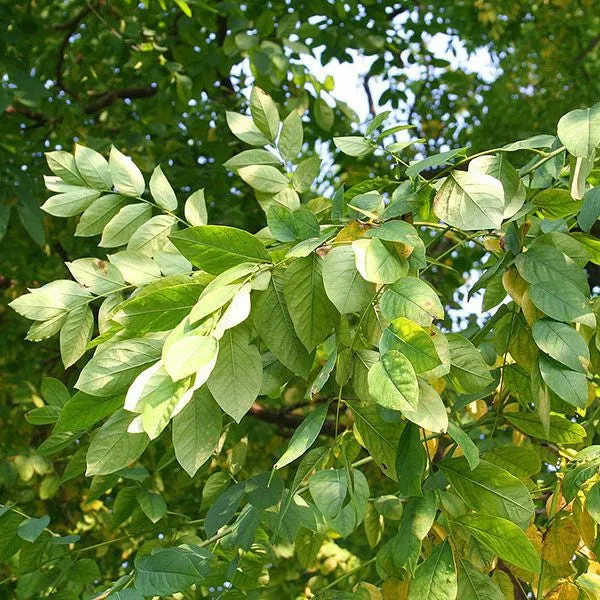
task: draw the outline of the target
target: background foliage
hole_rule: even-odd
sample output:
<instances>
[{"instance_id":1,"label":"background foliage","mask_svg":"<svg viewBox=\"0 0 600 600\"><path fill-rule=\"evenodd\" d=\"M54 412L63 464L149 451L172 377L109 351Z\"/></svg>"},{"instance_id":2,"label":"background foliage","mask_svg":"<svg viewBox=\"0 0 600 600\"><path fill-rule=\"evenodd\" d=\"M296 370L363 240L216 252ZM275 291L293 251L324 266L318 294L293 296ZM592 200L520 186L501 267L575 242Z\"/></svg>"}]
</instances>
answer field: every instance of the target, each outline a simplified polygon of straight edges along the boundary
<instances>
[{"instance_id":1,"label":"background foliage","mask_svg":"<svg viewBox=\"0 0 600 600\"><path fill-rule=\"evenodd\" d=\"M63 263L84 256L105 256L92 239L73 237L78 219L44 217L38 206L45 197L42 174L49 174L42 152L62 148L72 152L75 142L107 153L112 142L133 158L147 176L159 162L181 199L204 187L211 224L226 223L256 232L265 225L265 214L250 187L223 163L248 147L227 128L225 110L247 112L248 100L242 93L254 81L280 104L282 117L294 109L304 114L304 145L296 161L313 156L315 147L327 157L312 187L300 193L321 222L328 222L332 192L343 182L346 190L370 178L386 197L406 177L401 163L469 144L469 154L541 133L555 134L558 118L572 108L591 105L599 95L593 74L599 58L594 30L599 18L592 2L423 4L406 6L386 3L270 3L206 3L50 2L43 5L12 3L1 6L3 83L0 94L3 159L0 213L2 286L5 304L29 288L69 275ZM171 469L175 457L168 437L162 436L144 452L143 467L85 479L81 474L83 453L72 447L56 454L36 451L68 394L52 375L72 387L81 371L76 364L64 370L55 338L34 346L23 341L28 325L14 312L3 309L2 318L2 494L16 508L4 514L3 556L11 558L3 585L22 597L59 591L67 597L86 597L130 570L133 557L159 544L197 543L197 525L230 477L245 480L272 467L291 432L309 412L304 405L305 383L293 377L283 391L264 398L239 425L230 421L218 455L191 480L181 469ZM371 492L365 515L368 533L343 539L304 532L296 542L307 546L292 562L290 544L256 548L243 555L243 582L234 582L246 594L301 594L305 586L316 591L372 558L381 515L390 536L400 515L399 503L388 497L389 483L372 464L366 468ZM381 99L399 111L399 117L418 126L414 136L426 140L395 151L399 158L380 152L365 158L345 155L343 143L329 144L329 139L352 134L358 118L349 107L335 100L335 80L318 81L303 64L302 56L324 47L319 60L350 59L353 49L376 58L365 79L365 91L380 76L388 86ZM422 276L438 291L447 309L461 303L453 293L465 280L465 274L507 249L492 238L452 248L465 237L450 229L437 237L421 229L430 257L441 256L448 269L431 261ZM475 73L465 73L428 50L428 36L446 32L470 51L486 47L501 69L492 83ZM582 536L592 554L595 525L575 507L554 529L538 521L554 548ZM480 398L474 416L483 421L482 435L493 434L499 446L511 439L521 447L520 430L533 435L523 423L507 418L500 431ZM563 213L564 196L548 196L537 214L558 222L536 231L551 235L575 224L574 211ZM557 463L543 445L525 478L536 475L538 511L554 489L557 477L534 462ZM44 543L46 521L30 522L22 536L13 532L24 517L15 511L34 516L49 514L52 532L86 537L71 553L61 542ZM542 188L573 188L561 164L550 160L537 180L527 180L530 196ZM488 279L484 308L495 307L517 284L497 277ZM343 455L360 461L359 448L348 430L333 450L337 469L344 469ZM546 558L548 586L563 577L574 580L569 560ZM379 583L383 575L366 569L344 579L339 588L350 590L360 580ZM466 336L474 336L487 363L495 365L489 341L471 325ZM588 411L586 439L576 436L579 447L594 443L594 403ZM208 596L232 574L225 573L195 593ZM525 172L533 155L520 153L512 161ZM562 501L555 493L549 503L550 524ZM586 572L591 555L574 562L577 575ZM514 348L509 353L528 370L532 364ZM422 172L428 180L444 167L442 162ZM317 357L325 365L333 350L325 345ZM507 588L502 568L496 569L498 586ZM322 432L333 434L334 421L326 420ZM594 586L593 570L579 587ZM447 317L437 324L450 330L453 322ZM315 333L298 336L310 346ZM64 475L67 464L72 465L73 478ZM117 497L124 512L115 517ZM35 405L43 411L23 417ZM368 95L372 116L379 112ZM444 444L428 451L443 454ZM268 591L251 592L268 582ZM483 440L479 450L494 450ZM448 549L435 546L443 559ZM593 265L586 268L595 284ZM416 443L407 433L403 444ZM324 515L332 508L317 506ZM100 420L115 409L110 405Z\"/></svg>"}]
</instances>

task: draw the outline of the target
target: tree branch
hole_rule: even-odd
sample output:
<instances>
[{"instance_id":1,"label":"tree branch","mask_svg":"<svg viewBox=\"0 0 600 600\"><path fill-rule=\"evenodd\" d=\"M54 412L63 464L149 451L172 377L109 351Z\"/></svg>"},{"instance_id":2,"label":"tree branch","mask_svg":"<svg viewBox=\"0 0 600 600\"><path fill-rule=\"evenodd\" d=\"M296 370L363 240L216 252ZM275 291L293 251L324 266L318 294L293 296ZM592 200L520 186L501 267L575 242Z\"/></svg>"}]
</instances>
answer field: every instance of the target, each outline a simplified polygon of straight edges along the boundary
<instances>
[{"instance_id":1,"label":"tree branch","mask_svg":"<svg viewBox=\"0 0 600 600\"><path fill-rule=\"evenodd\" d=\"M101 93L97 99L85 105L83 108L86 114L93 114L111 105L120 99L131 98L146 98L154 96L158 92L158 87L144 86L146 87L134 87L111 90Z\"/></svg>"},{"instance_id":2,"label":"tree branch","mask_svg":"<svg viewBox=\"0 0 600 600\"><path fill-rule=\"evenodd\" d=\"M369 112L374 118L376 114L376 109L372 93L370 89L369 83L371 76L366 74L363 81L363 87L367 96Z\"/></svg>"},{"instance_id":3,"label":"tree branch","mask_svg":"<svg viewBox=\"0 0 600 600\"><path fill-rule=\"evenodd\" d=\"M589 54L593 51L600 42L600 33L594 37L576 58L575 61L577 63L581 63L587 56Z\"/></svg>"},{"instance_id":4,"label":"tree branch","mask_svg":"<svg viewBox=\"0 0 600 600\"><path fill-rule=\"evenodd\" d=\"M4 110L8 114L20 114L36 122L41 125L48 123L50 119L47 116L40 112L29 109L25 107L20 106L16 106L11 104Z\"/></svg>"},{"instance_id":5,"label":"tree branch","mask_svg":"<svg viewBox=\"0 0 600 600\"><path fill-rule=\"evenodd\" d=\"M250 409L249 414L263 421L277 425L281 428L286 429L296 429L304 420L303 416L276 411L271 410L264 407L255 402ZM335 423L326 420L320 433L330 436L335 436Z\"/></svg>"}]
</instances>

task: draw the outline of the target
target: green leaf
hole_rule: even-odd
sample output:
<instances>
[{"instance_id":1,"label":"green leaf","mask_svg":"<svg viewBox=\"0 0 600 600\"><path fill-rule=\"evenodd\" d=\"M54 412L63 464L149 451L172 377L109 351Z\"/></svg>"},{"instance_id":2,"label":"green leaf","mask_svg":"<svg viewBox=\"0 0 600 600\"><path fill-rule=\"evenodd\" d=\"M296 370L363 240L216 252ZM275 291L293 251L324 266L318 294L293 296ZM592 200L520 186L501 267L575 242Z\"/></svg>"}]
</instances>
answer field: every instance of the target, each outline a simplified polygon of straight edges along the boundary
<instances>
[{"instance_id":1,"label":"green leaf","mask_svg":"<svg viewBox=\"0 0 600 600\"><path fill-rule=\"evenodd\" d=\"M287 242L301 240L305 240L309 238L320 236L320 228L317 218L313 212L304 207L294 210L278 204L274 204L267 209L267 223L272 234L278 241Z\"/></svg>"},{"instance_id":2,"label":"green leaf","mask_svg":"<svg viewBox=\"0 0 600 600\"><path fill-rule=\"evenodd\" d=\"M335 308L325 293L322 276L322 260L315 252L306 257L297 259L286 269L283 284L283 291L288 311L298 337L309 351L314 350L331 332L338 318L338 314Z\"/></svg>"},{"instance_id":3,"label":"green leaf","mask_svg":"<svg viewBox=\"0 0 600 600\"><path fill-rule=\"evenodd\" d=\"M238 508L245 494L244 483L237 483L224 491L211 505L206 515L205 522L205 530L208 536L212 536L232 519Z\"/></svg>"},{"instance_id":4,"label":"green leaf","mask_svg":"<svg viewBox=\"0 0 600 600\"><path fill-rule=\"evenodd\" d=\"M154 553L144 555L136 559L135 564L136 569L135 584L136 589L144 596L165 596L184 591L193 584L198 584L209 575L211 569L210 564L211 556L209 552L196 546L190 547L161 548L155 549Z\"/></svg>"},{"instance_id":5,"label":"green leaf","mask_svg":"<svg viewBox=\"0 0 600 600\"><path fill-rule=\"evenodd\" d=\"M430 326L434 319L444 319L444 309L435 291L425 282L415 277L406 277L391 286L387 286L381 297L380 303L383 316L390 321L403 317L410 319L419 325L425 327Z\"/></svg>"},{"instance_id":6,"label":"green leaf","mask_svg":"<svg viewBox=\"0 0 600 600\"><path fill-rule=\"evenodd\" d=\"M408 262L404 257L400 256L392 244L385 242L378 238L355 240L352 244L352 248L354 252L356 266L363 279L375 283L393 283L408 274L409 268Z\"/></svg>"},{"instance_id":7,"label":"green leaf","mask_svg":"<svg viewBox=\"0 0 600 600\"><path fill-rule=\"evenodd\" d=\"M344 314L361 311L368 305L375 295L375 286L362 278L356 268L353 248L350 246L339 246L330 250L324 259L323 268L323 276L324 286L328 297L340 313Z\"/></svg>"},{"instance_id":8,"label":"green leaf","mask_svg":"<svg viewBox=\"0 0 600 600\"><path fill-rule=\"evenodd\" d=\"M369 370L368 378L369 392L378 404L393 410L414 410L417 406L419 394L418 385L416 374L408 358L396 350L391 350L383 355Z\"/></svg>"},{"instance_id":9,"label":"green leaf","mask_svg":"<svg viewBox=\"0 0 600 600\"><path fill-rule=\"evenodd\" d=\"M67 184L77 186L83 186L87 184L83 179L76 164L74 156L65 151L53 151L45 153L45 155L48 165L52 172L60 178Z\"/></svg>"},{"instance_id":10,"label":"green leaf","mask_svg":"<svg viewBox=\"0 0 600 600\"><path fill-rule=\"evenodd\" d=\"M176 382L196 373L201 369L205 369L210 373L214 367L219 348L219 343L214 337L207 335L198 335L193 333L184 336L165 348L164 358L165 368L170 377Z\"/></svg>"},{"instance_id":11,"label":"green leaf","mask_svg":"<svg viewBox=\"0 0 600 600\"><path fill-rule=\"evenodd\" d=\"M308 482L309 489L312 497L318 509L325 517L334 518L340 513L348 490L348 484L345 469L330 469L318 471L311 476Z\"/></svg>"},{"instance_id":12,"label":"green leaf","mask_svg":"<svg viewBox=\"0 0 600 600\"><path fill-rule=\"evenodd\" d=\"M484 457L486 461L501 467L519 478L528 478L539 473L541 469L541 463L540 458L533 446L525 446L503 445L486 452Z\"/></svg>"},{"instance_id":13,"label":"green leaf","mask_svg":"<svg viewBox=\"0 0 600 600\"><path fill-rule=\"evenodd\" d=\"M577 217L577 221L580 228L585 232L589 233L591 229L600 216L600 186L596 186L585 193L583 200L583 205Z\"/></svg>"},{"instance_id":14,"label":"green leaf","mask_svg":"<svg viewBox=\"0 0 600 600\"><path fill-rule=\"evenodd\" d=\"M440 433L444 433L448 428L448 418L446 408L441 398L434 388L422 379L418 379L419 393L418 402L415 410L402 410L403 415L409 420L427 430Z\"/></svg>"},{"instance_id":15,"label":"green leaf","mask_svg":"<svg viewBox=\"0 0 600 600\"><path fill-rule=\"evenodd\" d=\"M41 396L48 405L60 407L64 407L70 399L70 394L66 386L58 379L51 377L43 377L41 384Z\"/></svg>"},{"instance_id":16,"label":"green leaf","mask_svg":"<svg viewBox=\"0 0 600 600\"><path fill-rule=\"evenodd\" d=\"M373 144L368 140L361 136L343 136L341 137L334 137L333 141L336 147L346 155L357 157L365 156L370 153L373 152L374 148Z\"/></svg>"},{"instance_id":17,"label":"green leaf","mask_svg":"<svg viewBox=\"0 0 600 600\"><path fill-rule=\"evenodd\" d=\"M462 393L473 393L483 389L492 382L492 378L489 372L489 369L477 348L467 339L457 334L448 334L446 337L449 343L451 358L451 368L448 377L456 390Z\"/></svg>"},{"instance_id":18,"label":"green leaf","mask_svg":"<svg viewBox=\"0 0 600 600\"><path fill-rule=\"evenodd\" d=\"M524 149L551 148L555 141L555 136L546 134L540 134L527 138L527 139L508 144L502 148L506 151L516 151Z\"/></svg>"},{"instance_id":19,"label":"green leaf","mask_svg":"<svg viewBox=\"0 0 600 600\"><path fill-rule=\"evenodd\" d=\"M152 214L151 207L144 203L125 205L107 224L104 228L101 240L99 244L99 247L110 248L127 245L131 237L139 227L149 220Z\"/></svg>"},{"instance_id":20,"label":"green leaf","mask_svg":"<svg viewBox=\"0 0 600 600\"><path fill-rule=\"evenodd\" d=\"M137 500L141 509L146 516L152 523L156 523L161 519L167 515L167 506L165 501L162 496L156 493L145 491L147 490L140 490L137 495Z\"/></svg>"},{"instance_id":21,"label":"green leaf","mask_svg":"<svg viewBox=\"0 0 600 600\"><path fill-rule=\"evenodd\" d=\"M585 505L587 511L595 522L600 524L600 482L596 482L589 490L586 495L586 501ZM595 470L597 471L597 466Z\"/></svg>"},{"instance_id":22,"label":"green leaf","mask_svg":"<svg viewBox=\"0 0 600 600\"><path fill-rule=\"evenodd\" d=\"M87 304L92 297L87 290L75 282L68 280L57 280L45 285L40 288L32 289L31 293L25 294L17 298L10 303L11 308L27 319L42 321L53 319L65 315L66 311Z\"/></svg>"},{"instance_id":23,"label":"green leaf","mask_svg":"<svg viewBox=\"0 0 600 600\"><path fill-rule=\"evenodd\" d=\"M176 229L177 223L175 216L169 215L158 215L151 218L140 226L131 236L127 245L127 249L141 252L149 256L154 256L166 246L169 242L169 236L172 231Z\"/></svg>"},{"instance_id":24,"label":"green leaf","mask_svg":"<svg viewBox=\"0 0 600 600\"><path fill-rule=\"evenodd\" d=\"M501 182L493 177L484 174L461 171L453 171L443 183L434 199L433 208L434 212L439 219L454 227L467 231L486 229L499 229L502 223L504 208L504 192Z\"/></svg>"},{"instance_id":25,"label":"green leaf","mask_svg":"<svg viewBox=\"0 0 600 600\"><path fill-rule=\"evenodd\" d=\"M269 141L274 141L278 134L280 121L278 110L276 105L271 96L255 85L252 89L250 99L250 109L254 123L260 132L267 137Z\"/></svg>"},{"instance_id":26,"label":"green leaf","mask_svg":"<svg viewBox=\"0 0 600 600\"><path fill-rule=\"evenodd\" d=\"M100 196L100 192L89 188L82 187L72 191L51 196L40 208L53 216L62 217L69 217L77 215L83 212Z\"/></svg>"},{"instance_id":27,"label":"green leaf","mask_svg":"<svg viewBox=\"0 0 600 600\"><path fill-rule=\"evenodd\" d=\"M583 442L587 435L585 429L579 424L571 421L560 415L550 415L550 426L547 433L544 426L536 414L522 412L520 413L506 413L504 416L510 423L528 435L534 437L552 442L564 444L577 444Z\"/></svg>"},{"instance_id":28,"label":"green leaf","mask_svg":"<svg viewBox=\"0 0 600 600\"><path fill-rule=\"evenodd\" d=\"M256 191L271 194L276 194L289 186L290 181L286 175L273 166L267 165L252 165L240 168L238 171L239 176Z\"/></svg>"},{"instance_id":29,"label":"green leaf","mask_svg":"<svg viewBox=\"0 0 600 600\"><path fill-rule=\"evenodd\" d=\"M469 507L483 513L508 519L523 529L527 528L534 515L534 506L527 488L520 480L503 469L482 459L476 469L471 469L465 457L444 460L438 465L453 487L455 492L466 502Z\"/></svg>"},{"instance_id":30,"label":"green leaf","mask_svg":"<svg viewBox=\"0 0 600 600\"><path fill-rule=\"evenodd\" d=\"M539 369L543 380L550 389L562 400L572 405L582 409L587 406L588 390L587 379L585 374L579 371L574 371L556 363L542 355L539 356Z\"/></svg>"},{"instance_id":31,"label":"green leaf","mask_svg":"<svg viewBox=\"0 0 600 600\"><path fill-rule=\"evenodd\" d=\"M384 331L378 347L383 354L394 349L404 354L410 361L416 373L422 373L435 368L441 364L433 339L425 330L409 319L401 317L391 322L389 326Z\"/></svg>"},{"instance_id":32,"label":"green leaf","mask_svg":"<svg viewBox=\"0 0 600 600\"><path fill-rule=\"evenodd\" d=\"M398 490L401 496L409 497L422 495L422 479L427 463L426 451L421 440L419 427L409 422L405 427L400 437L397 452L395 465L399 484Z\"/></svg>"},{"instance_id":33,"label":"green leaf","mask_svg":"<svg viewBox=\"0 0 600 600\"><path fill-rule=\"evenodd\" d=\"M159 165L153 171L149 184L151 195L158 206L169 211L173 211L177 209L177 199L174 191Z\"/></svg>"},{"instance_id":34,"label":"green leaf","mask_svg":"<svg viewBox=\"0 0 600 600\"><path fill-rule=\"evenodd\" d=\"M440 166L449 162L453 158L457 156L463 156L466 152L466 148L455 149L430 156L422 160L411 163L409 167L406 170L406 175L411 178L415 177L417 175L422 171L428 168Z\"/></svg>"},{"instance_id":35,"label":"green leaf","mask_svg":"<svg viewBox=\"0 0 600 600\"><path fill-rule=\"evenodd\" d=\"M191 194L187 199L184 208L185 219L187 220L190 225L195 226L207 225L208 217L205 199L204 188L203 188Z\"/></svg>"},{"instance_id":36,"label":"green leaf","mask_svg":"<svg viewBox=\"0 0 600 600\"><path fill-rule=\"evenodd\" d=\"M112 320L122 325L128 330L137 334L142 334L153 331L166 331L175 327L191 310L196 304L204 288L202 284L190 280L181 283L156 289L142 295L135 296L119 306L118 311L112 316Z\"/></svg>"},{"instance_id":37,"label":"green leaf","mask_svg":"<svg viewBox=\"0 0 600 600\"><path fill-rule=\"evenodd\" d=\"M211 456L219 441L222 425L222 414L218 406L206 389L202 387L196 392L191 400L173 419L172 439L176 458L179 463L192 478L198 470Z\"/></svg>"},{"instance_id":38,"label":"green leaf","mask_svg":"<svg viewBox=\"0 0 600 600\"><path fill-rule=\"evenodd\" d=\"M581 201L575 201L568 190L553 188L549 188L541 191L532 198L532 204L537 207L541 214L549 219L560 219L572 216L578 213L582 205Z\"/></svg>"},{"instance_id":39,"label":"green leaf","mask_svg":"<svg viewBox=\"0 0 600 600\"><path fill-rule=\"evenodd\" d=\"M253 292L253 299L252 314L254 324L262 340L280 362L293 372L303 377L307 377L312 366L313 357L298 338L285 301L283 275L280 270L275 270L266 290Z\"/></svg>"},{"instance_id":40,"label":"green leaf","mask_svg":"<svg viewBox=\"0 0 600 600\"><path fill-rule=\"evenodd\" d=\"M120 210L127 203L127 198L117 194L107 194L97 199L85 210L81 216L75 232L75 236L85 237L89 237L100 234L108 223Z\"/></svg>"},{"instance_id":41,"label":"green leaf","mask_svg":"<svg viewBox=\"0 0 600 600\"><path fill-rule=\"evenodd\" d=\"M574 156L586 158L592 155L598 145L600 145L600 104L596 104L590 108L573 110L566 114L559 120L557 130L560 140L566 147L569 152Z\"/></svg>"},{"instance_id":42,"label":"green leaf","mask_svg":"<svg viewBox=\"0 0 600 600\"><path fill-rule=\"evenodd\" d=\"M251 117L234 112L226 111L226 117L227 123L231 131L237 138L246 143L253 146L263 146L269 143L269 140L257 127Z\"/></svg>"},{"instance_id":43,"label":"green leaf","mask_svg":"<svg viewBox=\"0 0 600 600\"><path fill-rule=\"evenodd\" d=\"M250 343L250 333L247 327L243 325L226 330L219 343L219 352L215 366L207 382L208 388L221 408L237 422L246 414L256 399L260 390L262 377L262 361L259 350L255 345Z\"/></svg>"},{"instance_id":44,"label":"green leaf","mask_svg":"<svg viewBox=\"0 0 600 600\"><path fill-rule=\"evenodd\" d=\"M313 107L313 112L314 118L318 126L325 131L329 131L332 127L335 120L334 110L328 105L326 101L321 98L317 98Z\"/></svg>"},{"instance_id":45,"label":"green leaf","mask_svg":"<svg viewBox=\"0 0 600 600\"><path fill-rule=\"evenodd\" d=\"M17 533L20 538L31 543L34 543L50 523L50 518L48 515L38 518L28 518L20 523L17 529Z\"/></svg>"},{"instance_id":46,"label":"green leaf","mask_svg":"<svg viewBox=\"0 0 600 600\"><path fill-rule=\"evenodd\" d=\"M277 166L281 165L281 160L273 153L267 150L259 149L253 149L244 151L234 156L224 163L223 166L235 172L236 172L241 168L252 165L270 165Z\"/></svg>"},{"instance_id":47,"label":"green leaf","mask_svg":"<svg viewBox=\"0 0 600 600\"><path fill-rule=\"evenodd\" d=\"M123 405L123 396L105 397L101 398L89 395L82 392L77 392L65 405L61 411L55 429L56 432L78 432L87 430L101 420L110 415L117 409Z\"/></svg>"},{"instance_id":48,"label":"green leaf","mask_svg":"<svg viewBox=\"0 0 600 600\"><path fill-rule=\"evenodd\" d=\"M515 214L520 207L512 204L511 201L517 193L521 182L517 171L507 158L506 153L499 153L497 154L490 154L477 157L469 162L468 170L475 173L479 172L493 177L501 182L503 187L506 204L504 211L504 218L509 218ZM506 208L510 206L511 210L507 213Z\"/></svg>"},{"instance_id":49,"label":"green leaf","mask_svg":"<svg viewBox=\"0 0 600 600\"><path fill-rule=\"evenodd\" d=\"M85 352L93 333L94 319L92 311L89 305L83 305L70 310L60 331L60 346L61 358L66 369L74 364Z\"/></svg>"},{"instance_id":50,"label":"green leaf","mask_svg":"<svg viewBox=\"0 0 600 600\"><path fill-rule=\"evenodd\" d=\"M136 339L130 340L118 341L98 351L82 370L75 385L76 388L92 396L113 396L125 390L140 372L160 358L162 343L156 340L146 339Z\"/></svg>"},{"instance_id":51,"label":"green leaf","mask_svg":"<svg viewBox=\"0 0 600 600\"><path fill-rule=\"evenodd\" d=\"M149 443L149 438L143 433L128 433L128 428L136 415L124 410L117 410L95 434L91 441L86 458L87 465L86 476L105 475L115 472L127 466L139 458Z\"/></svg>"},{"instance_id":52,"label":"green leaf","mask_svg":"<svg viewBox=\"0 0 600 600\"><path fill-rule=\"evenodd\" d=\"M321 430L326 418L329 404L323 404L311 412L294 432L286 450L273 467L276 469L281 469L301 456L310 448L317 438Z\"/></svg>"},{"instance_id":53,"label":"green leaf","mask_svg":"<svg viewBox=\"0 0 600 600\"><path fill-rule=\"evenodd\" d=\"M292 111L284 120L278 144L279 151L284 159L289 162L294 162L302 149L303 137L303 130L301 117L296 111Z\"/></svg>"},{"instance_id":54,"label":"green leaf","mask_svg":"<svg viewBox=\"0 0 600 600\"><path fill-rule=\"evenodd\" d=\"M474 535L476 539L485 545L503 560L528 571L536 573L540 571L540 558L533 544L521 529L511 521L495 516L474 513L461 516L458 521L464 528Z\"/></svg>"},{"instance_id":55,"label":"green leaf","mask_svg":"<svg viewBox=\"0 0 600 600\"><path fill-rule=\"evenodd\" d=\"M395 464L398 444L402 429L402 425L383 420L379 414L377 406L374 402L366 403L361 403L354 401L346 401L351 410L354 420L354 433L361 445L365 447L384 473L393 480L397 480Z\"/></svg>"},{"instance_id":56,"label":"green leaf","mask_svg":"<svg viewBox=\"0 0 600 600\"><path fill-rule=\"evenodd\" d=\"M553 359L575 371L584 371L586 366L589 362L590 356L588 347L581 335L573 328L565 324L547 319L542 319L535 322L532 327L532 332L535 343L539 348Z\"/></svg>"},{"instance_id":57,"label":"green leaf","mask_svg":"<svg viewBox=\"0 0 600 600\"><path fill-rule=\"evenodd\" d=\"M472 471L478 466L480 461L479 453L479 449L464 430L453 423L449 421L448 428L448 433L461 449Z\"/></svg>"},{"instance_id":58,"label":"green leaf","mask_svg":"<svg viewBox=\"0 0 600 600\"><path fill-rule=\"evenodd\" d=\"M552 280L538 281L529 285L529 292L531 300L535 306L549 317L558 321L571 322L592 312L587 305L586 298L581 291L568 281L563 279L562 281Z\"/></svg>"},{"instance_id":59,"label":"green leaf","mask_svg":"<svg viewBox=\"0 0 600 600\"><path fill-rule=\"evenodd\" d=\"M145 182L141 172L131 159L123 154L116 148L112 146L110 151L109 164L111 174L114 185L118 192L125 196L130 196L139 197L145 192Z\"/></svg>"},{"instance_id":60,"label":"green leaf","mask_svg":"<svg viewBox=\"0 0 600 600\"><path fill-rule=\"evenodd\" d=\"M457 596L457 576L456 567L449 541L447 539L433 549L431 554L417 569L409 589L408 600L455 600Z\"/></svg>"},{"instance_id":61,"label":"green leaf","mask_svg":"<svg viewBox=\"0 0 600 600\"><path fill-rule=\"evenodd\" d=\"M160 278L161 273L157 263L151 258L140 252L126 250L109 256L109 261L118 268L126 282L138 286L144 285Z\"/></svg>"},{"instance_id":62,"label":"green leaf","mask_svg":"<svg viewBox=\"0 0 600 600\"><path fill-rule=\"evenodd\" d=\"M72 275L80 284L88 288L96 295L106 295L123 287L125 283L121 274L117 268L108 262L100 259L92 258L82 258L74 261L65 263Z\"/></svg>"},{"instance_id":63,"label":"green leaf","mask_svg":"<svg viewBox=\"0 0 600 600\"><path fill-rule=\"evenodd\" d=\"M256 237L245 231L231 227L223 226L205 225L190 228L173 234L171 240L180 252L195 266L215 275L235 266L246 262L257 263L269 263L271 259L263 244Z\"/></svg>"},{"instance_id":64,"label":"green leaf","mask_svg":"<svg viewBox=\"0 0 600 600\"><path fill-rule=\"evenodd\" d=\"M297 192L302 193L309 191L314 180L319 174L322 160L318 156L306 159L300 163L292 175L291 183L293 187Z\"/></svg>"},{"instance_id":65,"label":"green leaf","mask_svg":"<svg viewBox=\"0 0 600 600\"><path fill-rule=\"evenodd\" d=\"M461 600L505 600L505 596L501 590L496 584L491 577L481 572L459 555L460 568L458 578L458 593L457 597Z\"/></svg>"},{"instance_id":66,"label":"green leaf","mask_svg":"<svg viewBox=\"0 0 600 600\"><path fill-rule=\"evenodd\" d=\"M89 186L95 189L109 191L112 189L112 177L108 163L102 155L90 148L76 144L74 155L75 163L78 171L81 176Z\"/></svg>"}]
</instances>

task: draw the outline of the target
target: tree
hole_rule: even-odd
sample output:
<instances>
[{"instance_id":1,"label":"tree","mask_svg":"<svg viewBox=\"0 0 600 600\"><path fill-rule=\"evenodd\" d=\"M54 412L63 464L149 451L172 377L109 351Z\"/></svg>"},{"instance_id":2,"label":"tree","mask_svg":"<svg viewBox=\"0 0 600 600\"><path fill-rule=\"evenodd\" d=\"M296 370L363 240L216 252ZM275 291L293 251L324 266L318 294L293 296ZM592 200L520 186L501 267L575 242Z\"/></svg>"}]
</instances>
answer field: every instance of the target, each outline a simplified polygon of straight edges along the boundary
<instances>
[{"instance_id":1,"label":"tree","mask_svg":"<svg viewBox=\"0 0 600 600\"><path fill-rule=\"evenodd\" d=\"M87 146L47 153L50 197L41 208L55 217L79 216L76 235L97 237L108 258L79 258L67 264L73 278L48 283L12 301L12 308L32 322L29 338L35 340L59 334L62 363L81 366L73 394L55 378L43 381L43 404L28 413L30 423L54 426L32 457L20 457L19 466L28 476L44 475L42 486L64 486L65 494L80 494L83 477L91 478L81 514L86 524L23 512L18 505L6 505L0 518L2 557L12 560L7 576L22 597L51 594L138 598L186 593L196 597L301 597L438 598L597 597L600 583L596 570L600 454L596 442L598 356L596 299L590 297L585 265L599 260L596 239L588 233L600 215L594 158L600 142L600 104L562 116L555 135L540 135L467 156L464 150L444 152L406 163L386 112L374 117L362 134L333 137L333 144L345 155L367 161L389 157L397 175L392 194L374 178L318 195L310 190L321 169L321 158L303 154L303 107L285 108L257 86L250 95L250 114L227 112L228 127L248 147L225 163L253 190L268 226L254 235L240 228L213 224L202 189L189 194L182 206L161 166L147 180L135 163L113 146L108 159ZM469 292L484 290L486 306L497 309L486 321L455 334L444 308L448 299L427 282L428 274L448 268L444 258L473 244L486 249L485 271ZM440 238L453 240L441 256L429 254ZM49 456L67 459L60 478ZM269 436L275 426L287 441Z\"/></svg>"}]
</instances>

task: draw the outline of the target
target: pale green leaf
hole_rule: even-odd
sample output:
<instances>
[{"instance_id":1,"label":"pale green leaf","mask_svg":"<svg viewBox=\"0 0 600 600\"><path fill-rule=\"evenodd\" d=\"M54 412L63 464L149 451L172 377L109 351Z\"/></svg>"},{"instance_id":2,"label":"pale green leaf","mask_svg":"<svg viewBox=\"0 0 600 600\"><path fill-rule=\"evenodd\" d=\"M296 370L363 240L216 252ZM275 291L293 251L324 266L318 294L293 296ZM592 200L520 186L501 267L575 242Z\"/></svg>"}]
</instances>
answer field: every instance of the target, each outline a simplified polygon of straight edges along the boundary
<instances>
[{"instance_id":1,"label":"pale green leaf","mask_svg":"<svg viewBox=\"0 0 600 600\"><path fill-rule=\"evenodd\" d=\"M184 208L185 217L189 224L193 226L207 225L208 217L205 199L204 188L203 188L191 194L186 201Z\"/></svg>"},{"instance_id":2,"label":"pale green leaf","mask_svg":"<svg viewBox=\"0 0 600 600\"><path fill-rule=\"evenodd\" d=\"M115 187L121 195L139 197L145 192L145 183L144 178L141 172L131 159L123 154L116 148L112 146L110 152L109 163L111 175Z\"/></svg>"},{"instance_id":3,"label":"pale green leaf","mask_svg":"<svg viewBox=\"0 0 600 600\"><path fill-rule=\"evenodd\" d=\"M152 212L151 207L144 203L125 205L106 225L103 230L102 238L99 244L100 247L111 248L126 245L129 241L131 237L138 228L151 218Z\"/></svg>"},{"instance_id":4,"label":"pale green leaf","mask_svg":"<svg viewBox=\"0 0 600 600\"><path fill-rule=\"evenodd\" d=\"M276 105L271 96L255 85L252 89L250 97L250 109L254 123L260 132L267 137L269 141L274 141L278 133L280 121L278 110Z\"/></svg>"},{"instance_id":5,"label":"pale green leaf","mask_svg":"<svg viewBox=\"0 0 600 600\"><path fill-rule=\"evenodd\" d=\"M425 282L415 277L407 277L396 283L387 287L382 295L380 302L383 316L390 321L400 317L405 317L424 327L430 326L434 319L444 319L444 309L435 291Z\"/></svg>"},{"instance_id":6,"label":"pale green leaf","mask_svg":"<svg viewBox=\"0 0 600 600\"><path fill-rule=\"evenodd\" d=\"M169 211L173 211L177 209L177 199L174 191L159 165L153 171L149 184L151 194L154 200L159 207Z\"/></svg>"},{"instance_id":7,"label":"pale green leaf","mask_svg":"<svg viewBox=\"0 0 600 600\"><path fill-rule=\"evenodd\" d=\"M75 147L74 157L77 168L81 176L89 186L95 189L109 191L112 189L112 177L108 163L102 155L90 148L76 144Z\"/></svg>"},{"instance_id":8,"label":"pale green leaf","mask_svg":"<svg viewBox=\"0 0 600 600\"><path fill-rule=\"evenodd\" d=\"M392 350L384 354L370 369L368 377L369 392L378 404L393 410L413 410L417 407L419 395L418 384L415 371L407 357L397 350Z\"/></svg>"},{"instance_id":9,"label":"pale green leaf","mask_svg":"<svg viewBox=\"0 0 600 600\"><path fill-rule=\"evenodd\" d=\"M286 188L290 183L288 177L279 170L273 166L267 165L250 165L239 169L238 174L244 181L254 189L260 192L271 194L276 194Z\"/></svg>"}]
</instances>

